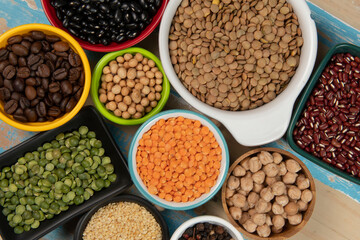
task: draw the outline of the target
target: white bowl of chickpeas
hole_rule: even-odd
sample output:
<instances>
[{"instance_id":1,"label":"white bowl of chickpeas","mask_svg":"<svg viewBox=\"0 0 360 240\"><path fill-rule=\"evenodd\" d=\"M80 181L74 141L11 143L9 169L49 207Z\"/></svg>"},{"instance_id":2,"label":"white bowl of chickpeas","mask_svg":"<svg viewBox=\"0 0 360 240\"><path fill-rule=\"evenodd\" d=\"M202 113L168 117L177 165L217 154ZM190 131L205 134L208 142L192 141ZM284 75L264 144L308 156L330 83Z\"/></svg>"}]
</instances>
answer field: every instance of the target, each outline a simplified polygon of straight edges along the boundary
<instances>
[{"instance_id":1,"label":"white bowl of chickpeas","mask_svg":"<svg viewBox=\"0 0 360 240\"><path fill-rule=\"evenodd\" d=\"M122 125L137 125L142 123L161 111L168 99L170 91L170 84L165 74L160 61L153 53L141 48L130 48L125 50L109 53L102 57L95 67L92 77L91 96L96 107L104 117L113 122Z\"/></svg>"},{"instance_id":2,"label":"white bowl of chickpeas","mask_svg":"<svg viewBox=\"0 0 360 240\"><path fill-rule=\"evenodd\" d=\"M230 168L226 179L222 189L222 203L229 220L240 232L249 237L257 240L264 239L279 240L288 239L303 229L306 224L309 220L313 212L315 205L316 194L314 181L309 171L306 167L304 163L292 154L284 150L275 148L257 148L246 153L237 159Z\"/></svg>"}]
</instances>

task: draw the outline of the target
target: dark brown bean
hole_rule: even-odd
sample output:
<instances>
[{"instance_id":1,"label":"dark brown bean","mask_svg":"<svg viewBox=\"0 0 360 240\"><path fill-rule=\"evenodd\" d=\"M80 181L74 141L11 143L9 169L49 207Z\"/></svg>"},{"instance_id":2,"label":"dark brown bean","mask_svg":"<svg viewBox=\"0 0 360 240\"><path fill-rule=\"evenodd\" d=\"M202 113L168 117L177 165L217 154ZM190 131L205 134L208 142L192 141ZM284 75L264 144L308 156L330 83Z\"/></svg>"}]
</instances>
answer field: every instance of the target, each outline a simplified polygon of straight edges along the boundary
<instances>
[{"instance_id":1,"label":"dark brown bean","mask_svg":"<svg viewBox=\"0 0 360 240\"><path fill-rule=\"evenodd\" d=\"M38 116L41 117L45 117L47 112L46 106L44 102L40 101L39 104L37 104L35 109Z\"/></svg>"},{"instance_id":2,"label":"dark brown bean","mask_svg":"<svg viewBox=\"0 0 360 240\"><path fill-rule=\"evenodd\" d=\"M77 68L71 68L69 71L69 80L70 82L74 82L78 80L80 76L81 71Z\"/></svg>"},{"instance_id":3,"label":"dark brown bean","mask_svg":"<svg viewBox=\"0 0 360 240\"><path fill-rule=\"evenodd\" d=\"M12 85L15 91L18 92L23 92L25 88L25 84L24 80L20 78L16 78L13 82Z\"/></svg>"},{"instance_id":4,"label":"dark brown bean","mask_svg":"<svg viewBox=\"0 0 360 240\"><path fill-rule=\"evenodd\" d=\"M16 55L12 52L10 52L9 55L8 60L9 58L9 63L12 65L17 65L18 63L18 56Z\"/></svg>"},{"instance_id":5,"label":"dark brown bean","mask_svg":"<svg viewBox=\"0 0 360 240\"><path fill-rule=\"evenodd\" d=\"M68 43L63 41L59 41L55 43L54 42L53 48L54 46L55 51L61 52L65 52L69 50L70 47Z\"/></svg>"},{"instance_id":6,"label":"dark brown bean","mask_svg":"<svg viewBox=\"0 0 360 240\"><path fill-rule=\"evenodd\" d=\"M54 75L52 75L55 80L62 80L67 77L68 73L66 69L64 68L59 68L61 69L57 69L53 74Z\"/></svg>"},{"instance_id":7,"label":"dark brown bean","mask_svg":"<svg viewBox=\"0 0 360 240\"><path fill-rule=\"evenodd\" d=\"M36 73L37 75L38 76L44 78L46 78L50 76L51 75L50 68L45 64L41 64L38 68Z\"/></svg>"},{"instance_id":8,"label":"dark brown bean","mask_svg":"<svg viewBox=\"0 0 360 240\"><path fill-rule=\"evenodd\" d=\"M36 90L37 94L37 97L42 98L44 98L46 93L44 89L42 87L38 87Z\"/></svg>"},{"instance_id":9,"label":"dark brown bean","mask_svg":"<svg viewBox=\"0 0 360 240\"><path fill-rule=\"evenodd\" d=\"M21 97L19 101L19 104L22 109L25 109L30 107L30 102L27 98L23 97Z\"/></svg>"},{"instance_id":10,"label":"dark brown bean","mask_svg":"<svg viewBox=\"0 0 360 240\"><path fill-rule=\"evenodd\" d=\"M62 81L61 84L61 90L62 92L65 96L68 95L72 94L73 88L72 84L69 81L65 80L66 81Z\"/></svg>"},{"instance_id":11,"label":"dark brown bean","mask_svg":"<svg viewBox=\"0 0 360 240\"><path fill-rule=\"evenodd\" d=\"M50 84L49 87L49 92L51 93L55 93L59 91L60 89L60 84L58 82L54 82Z\"/></svg>"},{"instance_id":12,"label":"dark brown bean","mask_svg":"<svg viewBox=\"0 0 360 240\"><path fill-rule=\"evenodd\" d=\"M59 116L61 113L61 112L60 108L56 106L53 106L49 108L48 111L48 115L52 117L56 117L55 118Z\"/></svg>"},{"instance_id":13,"label":"dark brown bean","mask_svg":"<svg viewBox=\"0 0 360 240\"><path fill-rule=\"evenodd\" d=\"M25 80L25 84L28 85L32 86L36 85L36 81L35 78L31 78L33 77L29 78Z\"/></svg>"},{"instance_id":14,"label":"dark brown bean","mask_svg":"<svg viewBox=\"0 0 360 240\"><path fill-rule=\"evenodd\" d=\"M9 89L5 87L1 87L3 88L0 88L0 99L1 101L5 101L9 99L11 95L11 93Z\"/></svg>"},{"instance_id":15,"label":"dark brown bean","mask_svg":"<svg viewBox=\"0 0 360 240\"><path fill-rule=\"evenodd\" d=\"M27 62L31 70L37 70L38 66L39 66L44 62L43 58L39 55L36 55L32 54L27 58Z\"/></svg>"},{"instance_id":16,"label":"dark brown bean","mask_svg":"<svg viewBox=\"0 0 360 240\"><path fill-rule=\"evenodd\" d=\"M2 73L3 77L6 79L11 79L16 75L16 71L15 67L11 65L7 65L4 69Z\"/></svg>"},{"instance_id":17,"label":"dark brown bean","mask_svg":"<svg viewBox=\"0 0 360 240\"><path fill-rule=\"evenodd\" d=\"M16 43L20 43L22 40L23 39L22 36L18 35L16 35L11 37L7 40L7 41L9 45L16 44Z\"/></svg>"},{"instance_id":18,"label":"dark brown bean","mask_svg":"<svg viewBox=\"0 0 360 240\"><path fill-rule=\"evenodd\" d=\"M76 99L72 97L67 104L65 110L67 111L65 112L70 112L76 105L77 104L77 100Z\"/></svg>"},{"instance_id":19,"label":"dark brown bean","mask_svg":"<svg viewBox=\"0 0 360 240\"><path fill-rule=\"evenodd\" d=\"M35 107L40 101L39 98L35 98L37 99L32 100L30 104L31 107Z\"/></svg>"},{"instance_id":20,"label":"dark brown bean","mask_svg":"<svg viewBox=\"0 0 360 240\"><path fill-rule=\"evenodd\" d=\"M80 66L81 64L81 59L79 55L73 52L71 54L70 52L69 58L69 62L71 66L76 67Z\"/></svg>"},{"instance_id":21,"label":"dark brown bean","mask_svg":"<svg viewBox=\"0 0 360 240\"><path fill-rule=\"evenodd\" d=\"M8 50L4 48L0 48L0 61L6 60L8 58L9 52Z\"/></svg>"},{"instance_id":22,"label":"dark brown bean","mask_svg":"<svg viewBox=\"0 0 360 240\"><path fill-rule=\"evenodd\" d=\"M46 37L45 37L48 42L53 43L61 40L58 36L52 35L46 35Z\"/></svg>"},{"instance_id":23,"label":"dark brown bean","mask_svg":"<svg viewBox=\"0 0 360 240\"><path fill-rule=\"evenodd\" d=\"M55 93L51 95L52 97L53 102L57 105L59 105L62 99L62 95L58 92L56 93Z\"/></svg>"},{"instance_id":24,"label":"dark brown bean","mask_svg":"<svg viewBox=\"0 0 360 240\"><path fill-rule=\"evenodd\" d=\"M32 100L36 98L37 94L36 89L32 86L26 86L25 91L25 95L27 98L27 99L31 101Z\"/></svg>"},{"instance_id":25,"label":"dark brown bean","mask_svg":"<svg viewBox=\"0 0 360 240\"><path fill-rule=\"evenodd\" d=\"M66 107L68 103L70 98L68 97L65 98L64 97L60 103L60 107L61 111L63 111L64 112Z\"/></svg>"},{"instance_id":26,"label":"dark brown bean","mask_svg":"<svg viewBox=\"0 0 360 240\"><path fill-rule=\"evenodd\" d=\"M29 53L29 49L24 46L21 44L16 44L12 45L12 48L11 48L15 55L20 56L24 57L28 55Z\"/></svg>"},{"instance_id":27,"label":"dark brown bean","mask_svg":"<svg viewBox=\"0 0 360 240\"><path fill-rule=\"evenodd\" d=\"M0 73L3 72L3 71L7 65L8 66L10 64L8 60L2 60L4 61L0 61Z\"/></svg>"},{"instance_id":28,"label":"dark brown bean","mask_svg":"<svg viewBox=\"0 0 360 240\"><path fill-rule=\"evenodd\" d=\"M31 33L31 37L35 40L43 40L45 38L45 34L43 32L39 31L32 31Z\"/></svg>"},{"instance_id":29,"label":"dark brown bean","mask_svg":"<svg viewBox=\"0 0 360 240\"><path fill-rule=\"evenodd\" d=\"M27 67L21 67L19 68L18 68L17 72L17 76L18 78L22 78L24 79L29 77L30 75L30 69Z\"/></svg>"},{"instance_id":30,"label":"dark brown bean","mask_svg":"<svg viewBox=\"0 0 360 240\"><path fill-rule=\"evenodd\" d=\"M30 51L35 54L37 54L41 51L42 47L42 46L41 42L37 41L33 43L32 44L30 48Z\"/></svg>"},{"instance_id":31,"label":"dark brown bean","mask_svg":"<svg viewBox=\"0 0 360 240\"><path fill-rule=\"evenodd\" d=\"M4 108L4 109L7 114L13 114L16 110L18 106L18 102L17 101L12 99L5 103Z\"/></svg>"}]
</instances>

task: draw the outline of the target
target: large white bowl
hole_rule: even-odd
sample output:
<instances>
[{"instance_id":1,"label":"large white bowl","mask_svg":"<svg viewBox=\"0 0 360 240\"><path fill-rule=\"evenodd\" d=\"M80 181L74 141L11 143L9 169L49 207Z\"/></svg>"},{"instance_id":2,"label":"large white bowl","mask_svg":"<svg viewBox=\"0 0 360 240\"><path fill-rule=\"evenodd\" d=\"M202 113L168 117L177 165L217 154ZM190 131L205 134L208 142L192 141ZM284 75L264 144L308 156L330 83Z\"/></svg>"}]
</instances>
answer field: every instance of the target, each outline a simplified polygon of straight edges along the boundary
<instances>
[{"instance_id":1,"label":"large white bowl","mask_svg":"<svg viewBox=\"0 0 360 240\"><path fill-rule=\"evenodd\" d=\"M137 131L131 143L129 152L128 161L129 170L132 180L139 191L151 202L167 209L178 210L188 210L200 206L209 200L220 190L228 172L229 164L229 154L226 142L220 130L216 126L216 125L207 118L201 114L186 110L168 110L158 114L146 121ZM136 164L136 153L139 145L139 141L142 137L144 133L148 131L153 125L161 119L167 119L181 116L190 119L199 120L202 124L210 129L222 150L222 157L219 176L215 185L211 188L210 192L202 195L193 201L184 203L170 202L150 193L138 174Z\"/></svg>"},{"instance_id":2,"label":"large white bowl","mask_svg":"<svg viewBox=\"0 0 360 240\"><path fill-rule=\"evenodd\" d=\"M170 240L177 240L180 238L187 228L191 227L199 223L203 223L207 222L208 223L213 224L224 227L231 236L236 240L243 240L243 238L239 231L230 223L227 221L221 218L213 216L209 216L205 215L205 216L196 217L189 220L185 222L177 228L177 229L172 236Z\"/></svg>"},{"instance_id":3,"label":"large white bowl","mask_svg":"<svg viewBox=\"0 0 360 240\"><path fill-rule=\"evenodd\" d=\"M220 121L232 134L239 143L246 146L255 146L269 143L282 137L286 131L289 124L294 103L297 97L307 82L310 76L314 66L317 52L317 33L315 23L312 19L310 9L304 0L288 0L297 15L304 41L301 51L300 62L295 74L292 78L286 89L272 101L258 108L251 110L234 112L218 109L200 101L187 90L177 76L171 62L169 50L169 41L168 37L172 21L178 7L183 0L171 0L166 9L161 22L159 36L159 47L161 60L166 74L169 80L172 85L180 95L184 99L195 108L211 117Z\"/></svg>"}]
</instances>

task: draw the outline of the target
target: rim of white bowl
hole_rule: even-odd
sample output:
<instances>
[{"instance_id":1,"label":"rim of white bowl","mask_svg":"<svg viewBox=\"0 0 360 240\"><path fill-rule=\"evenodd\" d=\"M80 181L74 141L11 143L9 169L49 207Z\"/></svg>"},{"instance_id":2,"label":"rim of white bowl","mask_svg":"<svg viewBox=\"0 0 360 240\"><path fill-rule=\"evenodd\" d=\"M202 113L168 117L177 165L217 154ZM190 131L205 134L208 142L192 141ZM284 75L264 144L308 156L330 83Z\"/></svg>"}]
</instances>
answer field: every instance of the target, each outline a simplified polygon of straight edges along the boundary
<instances>
[{"instance_id":1,"label":"rim of white bowl","mask_svg":"<svg viewBox=\"0 0 360 240\"><path fill-rule=\"evenodd\" d=\"M132 179L136 187L141 193L144 196L153 203L164 208L174 210L189 210L200 206L210 200L221 188L225 180L229 166L229 153L226 141L223 135L217 126L208 118L198 113L189 110L175 109L161 112L146 121L137 131L134 136L129 149L128 160L129 171ZM150 194L147 189L136 170L136 160L135 158L139 140L145 132L147 132L159 119L167 119L173 117L177 117L180 116L201 121L202 124L208 127L212 131L222 150L222 157L220 171L216 184L211 188L210 192L202 195L198 198L191 202L182 203L170 202L160 198L160 197Z\"/></svg>"},{"instance_id":2,"label":"rim of white bowl","mask_svg":"<svg viewBox=\"0 0 360 240\"><path fill-rule=\"evenodd\" d=\"M201 216L190 219L186 221L178 227L174 233L173 234L170 240L178 240L185 231L188 228L195 225L196 224L206 222L224 227L232 237L236 240L244 240L241 233L229 222L219 217L208 215L203 215L205 216Z\"/></svg>"}]
</instances>

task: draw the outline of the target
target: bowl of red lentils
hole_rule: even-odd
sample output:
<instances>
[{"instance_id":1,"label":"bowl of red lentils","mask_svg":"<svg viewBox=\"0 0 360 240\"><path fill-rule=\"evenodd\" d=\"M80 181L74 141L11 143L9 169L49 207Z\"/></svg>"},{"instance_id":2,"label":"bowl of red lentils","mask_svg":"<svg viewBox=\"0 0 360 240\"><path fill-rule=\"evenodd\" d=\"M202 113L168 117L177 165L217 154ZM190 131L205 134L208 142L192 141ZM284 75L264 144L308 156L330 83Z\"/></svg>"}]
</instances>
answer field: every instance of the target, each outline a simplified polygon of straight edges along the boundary
<instances>
[{"instance_id":1,"label":"bowl of red lentils","mask_svg":"<svg viewBox=\"0 0 360 240\"><path fill-rule=\"evenodd\" d=\"M92 77L91 89L90 93L96 107L104 117L113 122L122 125L137 125L144 122L162 110L168 99L170 92L170 84L165 74L160 61L154 54L144 49L136 47L109 53L102 57L95 67Z\"/></svg>"},{"instance_id":2,"label":"bowl of red lentils","mask_svg":"<svg viewBox=\"0 0 360 240\"><path fill-rule=\"evenodd\" d=\"M164 240L169 240L169 231L166 223L159 211L148 201L146 199L133 195L122 195L101 202L82 217L78 223L76 229L74 236L74 240L105 240L117 239L136 240L141 239Z\"/></svg>"},{"instance_id":3,"label":"bowl of red lentils","mask_svg":"<svg viewBox=\"0 0 360 240\"><path fill-rule=\"evenodd\" d=\"M128 160L129 170L133 181L138 190L151 202L166 209L179 210L193 209L203 204L212 198L220 189L226 176L229 166L229 154L226 142L221 132L213 122L201 114L186 110L169 110L160 113L151 118L140 127L136 133L132 141L129 152Z\"/></svg>"}]
</instances>

